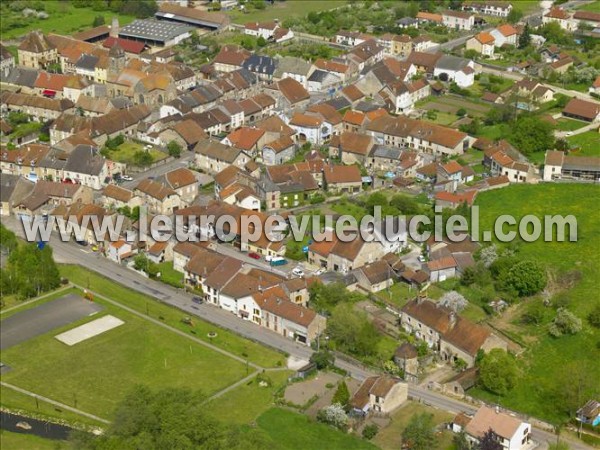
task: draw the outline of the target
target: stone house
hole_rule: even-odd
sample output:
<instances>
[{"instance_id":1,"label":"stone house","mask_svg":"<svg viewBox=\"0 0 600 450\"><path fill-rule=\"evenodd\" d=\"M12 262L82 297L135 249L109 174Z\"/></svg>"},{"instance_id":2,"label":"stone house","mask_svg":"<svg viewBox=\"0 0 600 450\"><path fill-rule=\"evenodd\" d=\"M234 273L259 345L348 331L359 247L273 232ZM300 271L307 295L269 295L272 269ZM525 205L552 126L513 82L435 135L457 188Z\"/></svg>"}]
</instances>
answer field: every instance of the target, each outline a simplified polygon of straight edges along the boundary
<instances>
[{"instance_id":1,"label":"stone house","mask_svg":"<svg viewBox=\"0 0 600 450\"><path fill-rule=\"evenodd\" d=\"M366 415L372 412L376 414L389 414L408 400L408 384L397 378L392 377L388 375L381 375L367 378L350 400L350 404L354 413L360 415Z\"/></svg>"}]
</instances>

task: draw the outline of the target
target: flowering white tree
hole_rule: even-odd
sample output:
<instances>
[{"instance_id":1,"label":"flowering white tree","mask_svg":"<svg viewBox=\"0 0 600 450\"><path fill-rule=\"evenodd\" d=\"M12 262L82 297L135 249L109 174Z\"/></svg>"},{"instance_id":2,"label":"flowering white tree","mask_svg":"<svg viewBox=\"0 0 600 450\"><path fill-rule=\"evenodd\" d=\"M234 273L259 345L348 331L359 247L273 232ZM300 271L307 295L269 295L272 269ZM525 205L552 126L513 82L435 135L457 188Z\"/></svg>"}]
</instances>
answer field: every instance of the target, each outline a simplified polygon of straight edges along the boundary
<instances>
[{"instance_id":1,"label":"flowering white tree","mask_svg":"<svg viewBox=\"0 0 600 450\"><path fill-rule=\"evenodd\" d=\"M493 244L483 248L480 253L480 259L486 268L489 268L498 258L497 246Z\"/></svg>"},{"instance_id":2,"label":"flowering white tree","mask_svg":"<svg viewBox=\"0 0 600 450\"><path fill-rule=\"evenodd\" d=\"M465 297L461 294L455 291L449 291L441 297L439 303L443 306L449 308L458 313L464 309L469 304Z\"/></svg>"},{"instance_id":3,"label":"flowering white tree","mask_svg":"<svg viewBox=\"0 0 600 450\"><path fill-rule=\"evenodd\" d=\"M326 423L340 429L346 428L348 421L348 417L342 405L338 403L335 403L331 405L321 409L317 415L317 419L322 422Z\"/></svg>"}]
</instances>

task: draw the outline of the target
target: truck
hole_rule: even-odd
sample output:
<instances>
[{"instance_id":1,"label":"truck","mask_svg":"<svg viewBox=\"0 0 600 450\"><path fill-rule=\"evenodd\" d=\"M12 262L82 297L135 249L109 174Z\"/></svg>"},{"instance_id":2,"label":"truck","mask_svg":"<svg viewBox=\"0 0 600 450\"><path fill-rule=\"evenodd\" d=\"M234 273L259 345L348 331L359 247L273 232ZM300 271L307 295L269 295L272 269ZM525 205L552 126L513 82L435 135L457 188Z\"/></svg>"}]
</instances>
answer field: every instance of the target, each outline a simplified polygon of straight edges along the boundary
<instances>
[{"instance_id":1,"label":"truck","mask_svg":"<svg viewBox=\"0 0 600 450\"><path fill-rule=\"evenodd\" d=\"M273 257L270 261L271 266L282 266L288 263L289 262L285 259L281 257Z\"/></svg>"}]
</instances>

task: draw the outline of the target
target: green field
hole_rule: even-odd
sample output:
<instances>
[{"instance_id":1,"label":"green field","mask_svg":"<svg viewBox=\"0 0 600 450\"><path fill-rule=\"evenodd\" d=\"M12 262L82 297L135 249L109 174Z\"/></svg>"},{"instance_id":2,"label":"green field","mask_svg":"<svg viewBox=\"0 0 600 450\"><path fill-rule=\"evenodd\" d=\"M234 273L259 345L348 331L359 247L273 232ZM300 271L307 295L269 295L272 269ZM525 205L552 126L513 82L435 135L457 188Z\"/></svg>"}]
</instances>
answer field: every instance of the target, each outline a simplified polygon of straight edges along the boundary
<instances>
[{"instance_id":1,"label":"green field","mask_svg":"<svg viewBox=\"0 0 600 450\"><path fill-rule=\"evenodd\" d=\"M110 24L112 17L118 17L121 26L129 23L133 21L135 17L120 14L109 11L98 12L89 7L81 8L75 8L69 2L54 0L46 0L42 2L32 2L38 5L43 5L45 11L50 16L46 19L41 19L30 17L25 19L19 12L11 11L8 6L8 2L2 2L3 6L0 10L2 17L1 38L4 40L15 38L25 34L32 30L38 29L45 33L72 34L92 27L94 18L99 15L103 15L105 19L106 23Z\"/></svg>"},{"instance_id":2,"label":"green field","mask_svg":"<svg viewBox=\"0 0 600 450\"><path fill-rule=\"evenodd\" d=\"M549 313L549 319L540 326L524 326L518 319L520 311L528 305L520 305L516 318L509 325L512 331L531 344L520 358L520 366L523 372L515 387L504 399L480 390L474 390L470 393L532 415L551 421L564 420L565 416L557 407L555 399L557 375L572 363L587 364L587 373L600 373L600 361L594 353L600 338L600 331L591 327L585 318L599 300L597 283L600 278L600 215L597 208L600 203L600 190L597 186L577 184L543 184L539 185L513 185L507 188L481 193L475 203L480 206L481 230L492 230L494 218L502 214L511 214L518 220L528 213L541 217L548 214L575 215L578 222L578 242L547 242L520 243L519 257L537 261L554 275L574 270L581 272L581 280L567 291L570 299L568 309L583 319L583 329L580 333L555 339L550 337L547 331L548 324L553 315Z\"/></svg>"},{"instance_id":3,"label":"green field","mask_svg":"<svg viewBox=\"0 0 600 450\"><path fill-rule=\"evenodd\" d=\"M207 406L212 415L224 422L231 424L246 424L253 423L261 414L274 405L274 394L285 385L288 377L294 372L287 370L280 371L269 371L262 375L270 380L270 386L266 387L259 386L259 379L256 377L250 381L211 401Z\"/></svg>"},{"instance_id":4,"label":"green field","mask_svg":"<svg viewBox=\"0 0 600 450\"><path fill-rule=\"evenodd\" d=\"M597 130L593 130L566 138L570 145L579 149L580 150L569 153L574 156L593 156L600 157L600 134Z\"/></svg>"},{"instance_id":5,"label":"green field","mask_svg":"<svg viewBox=\"0 0 600 450\"><path fill-rule=\"evenodd\" d=\"M144 151L144 146L138 142L127 141L122 144L115 150L110 150L107 157L113 161L125 163L129 165L135 165L134 158L135 153L139 151ZM152 157L152 163L166 158L167 154L155 148L153 148L148 151Z\"/></svg>"},{"instance_id":6,"label":"green field","mask_svg":"<svg viewBox=\"0 0 600 450\"><path fill-rule=\"evenodd\" d=\"M106 307L94 318L110 314L124 321L123 325L93 338L70 347L54 339L55 335L90 321L89 317L3 351L1 360L12 369L1 376L3 381L104 418L110 418L118 402L137 384L143 384L154 388L183 387L199 390L208 395L224 388L243 377L246 372L245 365L113 305L96 298L96 302Z\"/></svg>"},{"instance_id":7,"label":"green field","mask_svg":"<svg viewBox=\"0 0 600 450\"><path fill-rule=\"evenodd\" d=\"M218 327L201 320L194 320L194 326L182 324L181 320L186 314L174 308L159 303L153 298L146 296L96 274L79 266L61 266L61 273L72 282L84 286L89 286L91 290L111 298L116 299L128 307L149 315L154 318L160 318L164 323L187 332L193 332L194 336L236 355L247 359L251 362L264 367L274 367L284 365L284 355L259 344L243 338L229 331ZM216 331L218 335L212 340L206 336L210 331Z\"/></svg>"},{"instance_id":8,"label":"green field","mask_svg":"<svg viewBox=\"0 0 600 450\"><path fill-rule=\"evenodd\" d=\"M183 274L177 271L173 267L173 263L166 261L158 264L159 271L161 275L159 280L165 283L178 288L183 288Z\"/></svg>"},{"instance_id":9,"label":"green field","mask_svg":"<svg viewBox=\"0 0 600 450\"><path fill-rule=\"evenodd\" d=\"M40 437L32 435L10 432L2 430L0 433L0 447L3 450L58 450L67 449L68 445L66 442L40 438Z\"/></svg>"},{"instance_id":10,"label":"green field","mask_svg":"<svg viewBox=\"0 0 600 450\"><path fill-rule=\"evenodd\" d=\"M336 0L302 1L296 0L291 0L283 2L277 2L273 5L268 4L264 10L249 10L246 14L238 9L227 12L235 23L244 24L249 22L262 21L268 21L277 19L282 22L286 19L293 17L305 17L309 12L314 11L318 12L344 6L348 1Z\"/></svg>"},{"instance_id":11,"label":"green field","mask_svg":"<svg viewBox=\"0 0 600 450\"><path fill-rule=\"evenodd\" d=\"M595 2L588 3L581 6L575 9L589 11L600 13L600 1L593 1Z\"/></svg>"},{"instance_id":12,"label":"green field","mask_svg":"<svg viewBox=\"0 0 600 450\"><path fill-rule=\"evenodd\" d=\"M557 128L562 131L573 131L583 127L587 125L587 123L582 121L571 119L566 118L562 118L558 120L558 123ZM599 139L600 141L600 136Z\"/></svg>"},{"instance_id":13,"label":"green field","mask_svg":"<svg viewBox=\"0 0 600 450\"><path fill-rule=\"evenodd\" d=\"M353 436L343 433L323 424L313 422L306 416L287 410L279 408L272 408L261 415L257 421L258 426L268 434L276 444L274 449L281 450L295 450L299 449L314 450L320 450L324 448L331 450L375 449L376 447L368 442Z\"/></svg>"}]
</instances>

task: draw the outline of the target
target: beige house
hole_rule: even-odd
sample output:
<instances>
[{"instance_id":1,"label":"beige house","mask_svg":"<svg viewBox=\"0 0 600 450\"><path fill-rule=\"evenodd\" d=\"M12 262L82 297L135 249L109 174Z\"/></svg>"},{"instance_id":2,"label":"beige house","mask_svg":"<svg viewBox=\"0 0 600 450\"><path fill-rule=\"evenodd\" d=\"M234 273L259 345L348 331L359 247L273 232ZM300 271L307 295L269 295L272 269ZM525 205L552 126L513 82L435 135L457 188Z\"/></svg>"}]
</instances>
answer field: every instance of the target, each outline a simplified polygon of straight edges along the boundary
<instances>
[{"instance_id":1,"label":"beige house","mask_svg":"<svg viewBox=\"0 0 600 450\"><path fill-rule=\"evenodd\" d=\"M211 140L205 140L198 143L194 149L196 156L196 166L201 169L210 174L217 174L229 166L234 165L242 169L252 158L244 151L236 147L230 146Z\"/></svg>"},{"instance_id":2,"label":"beige house","mask_svg":"<svg viewBox=\"0 0 600 450\"><path fill-rule=\"evenodd\" d=\"M486 327L473 323L466 319L459 316L451 309L444 307L433 301L422 298L418 298L409 302L402 309L400 324L406 332L414 334L416 338L425 341L428 346L439 352L441 358L449 363L453 363L462 358L470 368L474 365L477 354L480 349L486 351L496 348L507 349L507 343L493 333Z\"/></svg>"},{"instance_id":3,"label":"beige house","mask_svg":"<svg viewBox=\"0 0 600 450\"><path fill-rule=\"evenodd\" d=\"M142 202L141 197L134 195L132 191L122 187L113 184L109 184L103 190L101 199L103 206L109 209L117 209L125 207L133 208L137 206L141 206Z\"/></svg>"},{"instance_id":4,"label":"beige house","mask_svg":"<svg viewBox=\"0 0 600 450\"><path fill-rule=\"evenodd\" d=\"M144 206L146 206L151 214L158 214L169 215L171 214L182 206L182 202L180 196L172 189L162 184L149 179L141 181L134 190L134 194L140 197Z\"/></svg>"},{"instance_id":5,"label":"beige house","mask_svg":"<svg viewBox=\"0 0 600 450\"><path fill-rule=\"evenodd\" d=\"M495 44L495 39L490 33L486 32L481 32L476 35L468 40L467 39L466 46L466 50L474 50L478 53L485 56L492 57L494 56Z\"/></svg>"},{"instance_id":6,"label":"beige house","mask_svg":"<svg viewBox=\"0 0 600 450\"><path fill-rule=\"evenodd\" d=\"M341 194L346 193L354 193L362 191L362 179L360 171L358 167L354 165L349 166L335 165L328 165L323 170L323 175L324 185L327 191L329 192Z\"/></svg>"},{"instance_id":7,"label":"beige house","mask_svg":"<svg viewBox=\"0 0 600 450\"><path fill-rule=\"evenodd\" d=\"M33 31L28 34L18 47L18 57L19 65L22 66L35 69L42 69L47 68L50 64L58 62L58 52L56 47L46 38L44 34L39 31Z\"/></svg>"},{"instance_id":8,"label":"beige house","mask_svg":"<svg viewBox=\"0 0 600 450\"><path fill-rule=\"evenodd\" d=\"M370 293L375 293L390 288L393 284L393 271L386 261L380 260L361 267L353 272L358 283L358 287L364 291Z\"/></svg>"},{"instance_id":9,"label":"beige house","mask_svg":"<svg viewBox=\"0 0 600 450\"><path fill-rule=\"evenodd\" d=\"M350 400L350 404L355 412L359 414L366 415L372 412L376 414L388 414L392 412L401 405L408 400L408 384L397 378L392 377L388 375L382 375L367 378Z\"/></svg>"},{"instance_id":10,"label":"beige house","mask_svg":"<svg viewBox=\"0 0 600 450\"><path fill-rule=\"evenodd\" d=\"M174 190L179 196L184 203L191 204L198 194L198 182L194 172L185 168L179 168L165 174L164 177L160 181L168 187Z\"/></svg>"}]
</instances>

